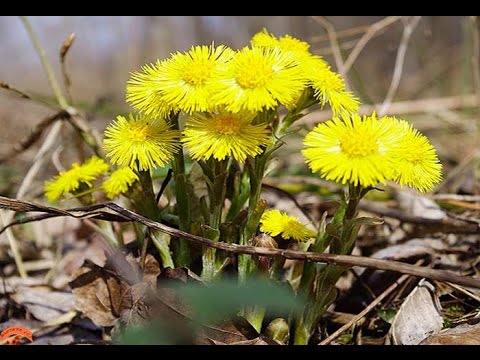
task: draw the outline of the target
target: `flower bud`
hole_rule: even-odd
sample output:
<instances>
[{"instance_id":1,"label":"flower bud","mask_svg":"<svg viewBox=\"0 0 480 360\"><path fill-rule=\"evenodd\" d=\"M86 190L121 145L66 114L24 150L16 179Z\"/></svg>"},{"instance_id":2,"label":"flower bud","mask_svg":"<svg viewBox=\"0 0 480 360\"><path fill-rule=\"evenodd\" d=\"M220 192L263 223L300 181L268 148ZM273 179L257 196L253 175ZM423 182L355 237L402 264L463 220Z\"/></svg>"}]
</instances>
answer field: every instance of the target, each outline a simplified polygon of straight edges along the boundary
<instances>
[{"instance_id":1,"label":"flower bud","mask_svg":"<svg viewBox=\"0 0 480 360\"><path fill-rule=\"evenodd\" d=\"M286 320L282 318L276 318L270 322L266 329L265 333L267 337L281 344L287 344L289 336L289 328L288 324Z\"/></svg>"}]
</instances>

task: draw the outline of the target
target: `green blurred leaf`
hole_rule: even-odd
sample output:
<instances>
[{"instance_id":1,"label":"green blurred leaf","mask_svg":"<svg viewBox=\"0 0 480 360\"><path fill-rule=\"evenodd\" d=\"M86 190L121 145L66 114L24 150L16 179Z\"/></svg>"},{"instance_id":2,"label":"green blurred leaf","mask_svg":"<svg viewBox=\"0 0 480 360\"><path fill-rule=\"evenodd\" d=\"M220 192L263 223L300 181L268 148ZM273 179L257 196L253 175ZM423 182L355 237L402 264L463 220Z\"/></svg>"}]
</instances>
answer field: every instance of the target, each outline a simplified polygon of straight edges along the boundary
<instances>
[{"instance_id":1,"label":"green blurred leaf","mask_svg":"<svg viewBox=\"0 0 480 360\"><path fill-rule=\"evenodd\" d=\"M237 281L227 279L206 285L200 284L179 284L176 289L182 298L191 305L198 321L210 321L228 315L236 314L240 310L246 306L252 306L256 305L265 307L271 312L288 315L290 312L302 307L304 303L300 298L296 297L291 289L288 285L274 283L259 279L249 281L245 284L239 285Z\"/></svg>"}]
</instances>

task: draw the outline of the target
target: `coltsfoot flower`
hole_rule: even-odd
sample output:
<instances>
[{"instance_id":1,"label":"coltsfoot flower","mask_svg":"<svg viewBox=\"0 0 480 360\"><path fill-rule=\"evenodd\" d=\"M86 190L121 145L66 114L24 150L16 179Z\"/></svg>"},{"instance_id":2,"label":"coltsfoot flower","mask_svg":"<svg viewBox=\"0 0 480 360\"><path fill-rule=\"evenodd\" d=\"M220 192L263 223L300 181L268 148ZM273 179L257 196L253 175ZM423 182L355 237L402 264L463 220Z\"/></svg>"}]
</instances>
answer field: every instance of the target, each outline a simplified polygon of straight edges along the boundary
<instances>
[{"instance_id":1,"label":"coltsfoot flower","mask_svg":"<svg viewBox=\"0 0 480 360\"><path fill-rule=\"evenodd\" d=\"M191 156L194 160L203 159L207 160L212 157L218 160L222 160L228 157L232 157L240 162L244 162L247 156L255 156L261 153L262 147L268 144L270 140L270 132L265 124L251 124L255 114L245 113L232 113L225 111L220 111L219 113L213 114L194 113L186 123L182 141L190 151Z\"/></svg>"},{"instance_id":2,"label":"coltsfoot flower","mask_svg":"<svg viewBox=\"0 0 480 360\"><path fill-rule=\"evenodd\" d=\"M301 223L298 219L276 209L265 211L261 218L261 225L260 230L265 233L269 234L272 236L276 236L280 235L283 239L293 239L297 241L307 241L308 239L316 236L316 232L307 228L306 225Z\"/></svg>"},{"instance_id":3,"label":"coltsfoot flower","mask_svg":"<svg viewBox=\"0 0 480 360\"><path fill-rule=\"evenodd\" d=\"M44 187L45 195L49 201L53 202L59 199L63 196L69 193L73 193L78 190L83 186L89 188L93 187L93 181L97 179L99 175L104 174L108 171L109 167L103 160L95 156L93 156L83 164L73 163L70 169L65 171L62 171L51 180L46 182Z\"/></svg>"},{"instance_id":4,"label":"coltsfoot flower","mask_svg":"<svg viewBox=\"0 0 480 360\"><path fill-rule=\"evenodd\" d=\"M117 116L117 120L110 124L105 131L104 147L107 152L107 156L113 164L123 167L127 166L135 170L148 170L158 167L162 167L171 160L173 156L180 148L179 136L179 132L170 128L165 120L152 118L140 115L134 116L130 114L128 119L122 116Z\"/></svg>"}]
</instances>

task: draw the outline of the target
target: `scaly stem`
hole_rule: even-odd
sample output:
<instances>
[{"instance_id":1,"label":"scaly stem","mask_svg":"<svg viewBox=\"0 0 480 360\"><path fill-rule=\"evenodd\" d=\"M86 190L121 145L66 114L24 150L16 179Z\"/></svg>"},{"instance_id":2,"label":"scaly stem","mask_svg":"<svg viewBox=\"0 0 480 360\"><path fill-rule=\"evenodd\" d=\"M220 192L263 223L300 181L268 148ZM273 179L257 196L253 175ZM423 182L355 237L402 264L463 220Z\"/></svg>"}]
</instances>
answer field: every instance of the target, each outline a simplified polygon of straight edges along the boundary
<instances>
[{"instance_id":1,"label":"scaly stem","mask_svg":"<svg viewBox=\"0 0 480 360\"><path fill-rule=\"evenodd\" d=\"M226 192L226 185L228 164L228 160L214 161L214 172L213 187L210 191L210 217L208 229L204 230L206 237L212 240L218 241L220 234L219 230L222 219L222 215ZM215 275L216 271L216 249L208 247L204 247L203 250L202 260L203 264L202 273L202 277L207 281L211 281Z\"/></svg>"},{"instance_id":2,"label":"scaly stem","mask_svg":"<svg viewBox=\"0 0 480 360\"><path fill-rule=\"evenodd\" d=\"M172 168L174 175L175 184L174 187L177 205L177 212L179 220L179 229L186 232L190 232L190 207L187 189L187 178L185 172L185 164L184 160L183 147L181 147L174 157L172 163ZM173 249L176 263L178 267L190 267L191 261L191 257L189 245L185 239L179 238L173 244ZM174 130L179 130L178 113L170 116L170 122Z\"/></svg>"},{"instance_id":3,"label":"scaly stem","mask_svg":"<svg viewBox=\"0 0 480 360\"><path fill-rule=\"evenodd\" d=\"M304 265L304 270L299 290L304 296L309 296L310 300L295 323L293 344L302 345L307 345L316 325L321 318L336 298L336 290L335 285L338 280L345 270L345 267L331 264L325 265L309 263ZM330 245L330 252L334 254L348 255L352 251L360 226L354 222L357 215L359 201L365 194L368 190L361 187L350 184L347 202L337 212L330 226L330 230L317 239L317 242L309 249L312 251L323 252L328 245Z\"/></svg>"},{"instance_id":4,"label":"scaly stem","mask_svg":"<svg viewBox=\"0 0 480 360\"><path fill-rule=\"evenodd\" d=\"M157 206L155 194L154 194L152 181L149 170L144 171L140 170L137 172L141 188L141 196L134 196L132 202L138 211L143 215L155 221L161 221L161 216ZM174 263L170 253L169 243L170 241L170 236L156 230L152 230L144 241L148 241L150 237L159 252L163 267L168 267L175 268Z\"/></svg>"}]
</instances>

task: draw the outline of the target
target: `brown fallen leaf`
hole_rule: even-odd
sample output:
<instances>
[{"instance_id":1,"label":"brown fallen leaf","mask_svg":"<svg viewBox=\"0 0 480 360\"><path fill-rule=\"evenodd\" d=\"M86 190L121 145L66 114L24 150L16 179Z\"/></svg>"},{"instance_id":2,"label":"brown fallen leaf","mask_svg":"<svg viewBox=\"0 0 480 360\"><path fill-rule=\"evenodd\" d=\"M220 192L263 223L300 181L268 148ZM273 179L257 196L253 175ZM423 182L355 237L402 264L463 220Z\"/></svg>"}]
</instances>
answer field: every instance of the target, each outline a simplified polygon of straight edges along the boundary
<instances>
[{"instance_id":1,"label":"brown fallen leaf","mask_svg":"<svg viewBox=\"0 0 480 360\"><path fill-rule=\"evenodd\" d=\"M75 279L70 284L75 301L76 308L90 318L95 324L106 327L114 325L124 309L128 309L132 307L132 297L129 285L123 281L115 274L90 262L86 262L83 267L78 270L74 273Z\"/></svg>"},{"instance_id":2,"label":"brown fallen leaf","mask_svg":"<svg viewBox=\"0 0 480 360\"><path fill-rule=\"evenodd\" d=\"M480 321L475 324L471 325L467 323L465 324L461 324L455 327L442 330L439 334L433 335L429 337L420 343L420 345L480 345Z\"/></svg>"}]
</instances>

